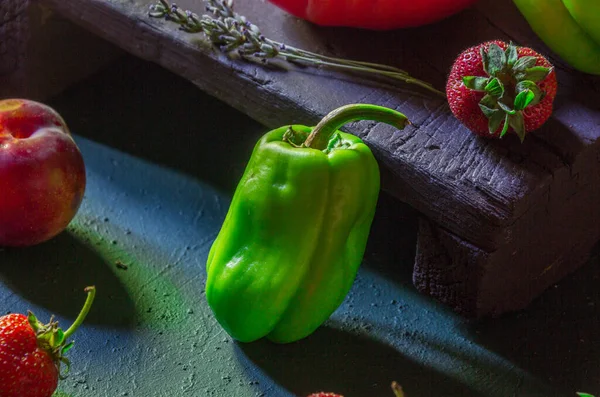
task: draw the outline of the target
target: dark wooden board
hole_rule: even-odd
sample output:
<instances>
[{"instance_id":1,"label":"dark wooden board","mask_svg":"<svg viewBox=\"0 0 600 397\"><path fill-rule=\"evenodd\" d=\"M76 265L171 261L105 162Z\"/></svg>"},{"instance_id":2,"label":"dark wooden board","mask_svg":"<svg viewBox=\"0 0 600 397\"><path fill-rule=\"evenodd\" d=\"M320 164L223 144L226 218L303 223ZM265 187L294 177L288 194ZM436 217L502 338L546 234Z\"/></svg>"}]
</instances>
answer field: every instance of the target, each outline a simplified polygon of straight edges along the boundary
<instances>
[{"instance_id":1,"label":"dark wooden board","mask_svg":"<svg viewBox=\"0 0 600 397\"><path fill-rule=\"evenodd\" d=\"M23 0L0 0L0 98L15 97L25 97L38 100L44 100L63 91L67 87L104 67L118 56L123 55L123 51L35 2L30 3Z\"/></svg>"},{"instance_id":2,"label":"dark wooden board","mask_svg":"<svg viewBox=\"0 0 600 397\"><path fill-rule=\"evenodd\" d=\"M174 23L148 18L149 0L41 0L46 5L89 30L141 58L157 63L192 81L197 86L270 127L293 123L313 124L331 109L347 103L370 102L398 109L409 116L414 125L400 131L384 125L365 122L355 123L346 129L366 140L382 165L384 189L424 214L414 275L417 287L467 315L495 314L524 307L543 290L580 265L594 243L600 239L600 97L600 79L575 72L557 58L537 39L511 2L487 0L441 23L416 29L382 32L317 27L293 18L264 1L237 1L236 10L258 25L267 37L323 54L395 65L442 88L453 59L462 49L488 39L513 40L519 44L532 46L554 60L560 84L553 118L522 145L514 137L494 142L475 137L455 120L444 101L403 86L375 85L356 77L306 69L281 71L229 58L212 48L202 35L190 35L178 30ZM178 5L202 13L202 5L196 0L182 0Z\"/></svg>"},{"instance_id":3,"label":"dark wooden board","mask_svg":"<svg viewBox=\"0 0 600 397\"><path fill-rule=\"evenodd\" d=\"M6 86L9 84L17 84L13 82L20 77L17 73L22 65L25 51L27 24L26 12L27 8L27 2L22 0L5 0L0 3L0 86Z\"/></svg>"}]
</instances>

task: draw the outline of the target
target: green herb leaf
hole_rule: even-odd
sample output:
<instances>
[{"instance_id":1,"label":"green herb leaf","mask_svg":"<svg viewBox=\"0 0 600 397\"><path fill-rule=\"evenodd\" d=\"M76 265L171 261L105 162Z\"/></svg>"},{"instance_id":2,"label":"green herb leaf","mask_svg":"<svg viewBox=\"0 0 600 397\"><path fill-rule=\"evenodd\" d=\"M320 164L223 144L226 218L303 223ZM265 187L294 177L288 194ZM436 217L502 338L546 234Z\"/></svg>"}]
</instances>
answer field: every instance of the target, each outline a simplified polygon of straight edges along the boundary
<instances>
[{"instance_id":1,"label":"green herb leaf","mask_svg":"<svg viewBox=\"0 0 600 397\"><path fill-rule=\"evenodd\" d=\"M33 330L37 333L40 329L42 325L38 320L36 316L30 311L28 311L28 317L27 315L28 321Z\"/></svg>"},{"instance_id":2,"label":"green herb leaf","mask_svg":"<svg viewBox=\"0 0 600 397\"><path fill-rule=\"evenodd\" d=\"M515 87L515 92L517 93L517 97L522 91L531 91L534 95L533 99L529 102L527 106L535 106L544 98L545 94L533 81L525 80L518 83ZM516 97L515 100L516 102Z\"/></svg>"},{"instance_id":3,"label":"green herb leaf","mask_svg":"<svg viewBox=\"0 0 600 397\"><path fill-rule=\"evenodd\" d=\"M539 89L536 84L532 81L528 80L524 80L517 83L515 87L515 91L518 93L522 91L529 90L527 89L532 90L536 87Z\"/></svg>"},{"instance_id":4,"label":"green herb leaf","mask_svg":"<svg viewBox=\"0 0 600 397\"><path fill-rule=\"evenodd\" d=\"M503 138L507 132L509 127L509 117L511 117L511 115L507 114L506 115L504 119L504 123L503 128L499 136L501 138Z\"/></svg>"},{"instance_id":5,"label":"green herb leaf","mask_svg":"<svg viewBox=\"0 0 600 397\"><path fill-rule=\"evenodd\" d=\"M524 73L524 80L528 80L534 82L538 82L544 80L548 75L551 71L551 69L549 68L544 67L540 66L536 66L528 68L527 68Z\"/></svg>"},{"instance_id":6,"label":"green herb leaf","mask_svg":"<svg viewBox=\"0 0 600 397\"><path fill-rule=\"evenodd\" d=\"M497 112L493 113L488 122L488 128L490 135L494 135L500 126L500 125L505 119L505 113L499 110Z\"/></svg>"},{"instance_id":7,"label":"green herb leaf","mask_svg":"<svg viewBox=\"0 0 600 397\"><path fill-rule=\"evenodd\" d=\"M489 75L491 75L489 68L489 63L490 63L488 54L482 46L480 49L480 54L482 58L483 68L485 72Z\"/></svg>"},{"instance_id":8,"label":"green herb leaf","mask_svg":"<svg viewBox=\"0 0 600 397\"><path fill-rule=\"evenodd\" d=\"M576 394L580 397L594 397L593 395L586 393L577 392Z\"/></svg>"},{"instance_id":9,"label":"green herb leaf","mask_svg":"<svg viewBox=\"0 0 600 397\"><path fill-rule=\"evenodd\" d=\"M518 58L513 67L513 72L524 72L528 69L534 67L537 61L536 57L530 56L526 56L524 57Z\"/></svg>"},{"instance_id":10,"label":"green herb leaf","mask_svg":"<svg viewBox=\"0 0 600 397\"><path fill-rule=\"evenodd\" d=\"M489 46L488 51L488 63L487 70L490 76L496 76L499 72L503 71L507 61L505 53L497 44L494 43Z\"/></svg>"},{"instance_id":11,"label":"green herb leaf","mask_svg":"<svg viewBox=\"0 0 600 397\"><path fill-rule=\"evenodd\" d=\"M66 379L68 374L70 371L70 366L71 364L69 359L65 357L61 357L60 360L60 362L66 366L66 371L64 372L61 371L60 375L59 373L59 378L62 380Z\"/></svg>"},{"instance_id":12,"label":"green herb leaf","mask_svg":"<svg viewBox=\"0 0 600 397\"><path fill-rule=\"evenodd\" d=\"M54 346L58 346L62 344L64 341L65 340L64 333L62 330L63 329L58 328L55 333L54 338L53 344Z\"/></svg>"},{"instance_id":13,"label":"green herb leaf","mask_svg":"<svg viewBox=\"0 0 600 397\"><path fill-rule=\"evenodd\" d=\"M471 76L466 76L462 78L463 82L463 83L467 88L478 91L484 91L487 84L489 80L490 79L485 77Z\"/></svg>"},{"instance_id":14,"label":"green herb leaf","mask_svg":"<svg viewBox=\"0 0 600 397\"><path fill-rule=\"evenodd\" d=\"M494 109L497 108L498 100L494 97L488 94L487 93L480 101L480 106L482 105L488 108Z\"/></svg>"},{"instance_id":15,"label":"green herb leaf","mask_svg":"<svg viewBox=\"0 0 600 397\"><path fill-rule=\"evenodd\" d=\"M486 92L494 97L499 98L503 96L504 92L504 88L502 84L499 79L495 78L494 78L489 81L489 82L484 88Z\"/></svg>"},{"instance_id":16,"label":"green herb leaf","mask_svg":"<svg viewBox=\"0 0 600 397\"><path fill-rule=\"evenodd\" d=\"M518 110L522 110L529 106L532 101L534 100L535 96L535 95L532 90L526 89L528 90L522 91L515 97L514 104L514 109L518 111Z\"/></svg>"},{"instance_id":17,"label":"green herb leaf","mask_svg":"<svg viewBox=\"0 0 600 397\"><path fill-rule=\"evenodd\" d=\"M515 112L515 110L511 108L503 102L499 101L498 104L499 106L505 113L510 114L514 114Z\"/></svg>"},{"instance_id":18,"label":"green herb leaf","mask_svg":"<svg viewBox=\"0 0 600 397\"><path fill-rule=\"evenodd\" d=\"M487 118L491 118L494 114L498 112L502 112L502 110L488 107L480 103L479 106L482 111L486 117Z\"/></svg>"},{"instance_id":19,"label":"green herb leaf","mask_svg":"<svg viewBox=\"0 0 600 397\"><path fill-rule=\"evenodd\" d=\"M74 342L70 342L61 349L61 355L63 355L67 353L74 345Z\"/></svg>"},{"instance_id":20,"label":"green herb leaf","mask_svg":"<svg viewBox=\"0 0 600 397\"><path fill-rule=\"evenodd\" d=\"M514 65L518 58L517 47L511 42L505 51L505 55L507 60L507 64L510 68Z\"/></svg>"},{"instance_id":21,"label":"green herb leaf","mask_svg":"<svg viewBox=\"0 0 600 397\"><path fill-rule=\"evenodd\" d=\"M526 133L524 123L524 119L522 111L519 111L511 115L507 115L508 121L510 125L522 142L524 141Z\"/></svg>"}]
</instances>

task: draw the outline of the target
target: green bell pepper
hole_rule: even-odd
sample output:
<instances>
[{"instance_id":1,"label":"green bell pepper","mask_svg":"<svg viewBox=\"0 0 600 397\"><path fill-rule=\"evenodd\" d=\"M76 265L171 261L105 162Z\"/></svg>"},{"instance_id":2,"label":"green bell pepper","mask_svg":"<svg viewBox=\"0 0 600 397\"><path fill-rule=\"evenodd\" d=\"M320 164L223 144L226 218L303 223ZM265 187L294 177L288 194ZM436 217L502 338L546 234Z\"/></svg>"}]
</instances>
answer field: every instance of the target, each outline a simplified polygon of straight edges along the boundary
<instances>
[{"instance_id":1,"label":"green bell pepper","mask_svg":"<svg viewBox=\"0 0 600 397\"><path fill-rule=\"evenodd\" d=\"M277 343L293 342L311 334L338 308L350 290L363 257L380 190L380 178L378 165L371 151L358 137L337 130L347 123L356 120L376 120L403 129L409 122L406 116L394 110L373 105L357 104L342 107L331 112L314 128L301 125L285 126L266 133L258 142L234 195L221 229L210 250L207 262L206 298L218 322L236 341L249 342L265 337Z\"/></svg>"}]
</instances>

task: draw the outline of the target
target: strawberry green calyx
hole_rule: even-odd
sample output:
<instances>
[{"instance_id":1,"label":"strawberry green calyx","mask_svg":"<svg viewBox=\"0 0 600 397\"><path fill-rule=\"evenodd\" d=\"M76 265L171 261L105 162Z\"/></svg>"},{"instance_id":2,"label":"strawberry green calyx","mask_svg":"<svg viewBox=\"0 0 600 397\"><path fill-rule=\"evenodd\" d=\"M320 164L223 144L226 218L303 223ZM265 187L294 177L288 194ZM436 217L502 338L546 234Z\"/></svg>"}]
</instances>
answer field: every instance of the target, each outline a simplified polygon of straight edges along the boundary
<instances>
[{"instance_id":1,"label":"strawberry green calyx","mask_svg":"<svg viewBox=\"0 0 600 397\"><path fill-rule=\"evenodd\" d=\"M537 105L545 97L545 92L541 90L537 83L545 79L553 69L536 65L537 59L533 56L518 56L517 47L511 42L505 50L493 42L486 49L482 47L480 51L483 63L483 68L487 76L466 76L462 78L463 84L469 89L486 93L479 103L479 107L488 120L488 128L491 135L495 134L503 123L503 127L499 137L504 137L510 126L523 142L526 134L523 112L525 108Z\"/></svg>"},{"instance_id":2,"label":"strawberry green calyx","mask_svg":"<svg viewBox=\"0 0 600 397\"><path fill-rule=\"evenodd\" d=\"M36 334L37 342L38 347L46 351L52 358L60 372L60 365L65 363L68 373L70 362L64 355L73 347L74 342L67 342L68 338L72 335L83 322L90 310L95 297L96 291L95 286L89 286L83 290L88 294L83 308L70 328L65 331L58 327L58 322L51 317L49 324L41 323L31 311L28 311L28 322ZM65 379L61 373L61 379Z\"/></svg>"}]
</instances>

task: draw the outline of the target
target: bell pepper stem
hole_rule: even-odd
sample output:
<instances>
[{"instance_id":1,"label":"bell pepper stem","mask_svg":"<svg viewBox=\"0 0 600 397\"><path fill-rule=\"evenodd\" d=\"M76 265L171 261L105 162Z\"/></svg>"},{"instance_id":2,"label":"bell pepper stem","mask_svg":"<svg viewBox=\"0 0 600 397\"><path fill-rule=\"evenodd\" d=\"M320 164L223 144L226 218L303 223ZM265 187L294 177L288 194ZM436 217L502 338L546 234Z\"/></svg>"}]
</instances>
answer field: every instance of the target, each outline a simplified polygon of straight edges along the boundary
<instances>
[{"instance_id":1,"label":"bell pepper stem","mask_svg":"<svg viewBox=\"0 0 600 397\"><path fill-rule=\"evenodd\" d=\"M323 118L312 131L304 143L305 147L321 150L326 148L330 139L335 132L344 125L353 121L364 120L372 120L389 124L401 130L411 123L405 115L395 110L380 106L368 104L349 104L336 109L332 111Z\"/></svg>"},{"instance_id":2,"label":"bell pepper stem","mask_svg":"<svg viewBox=\"0 0 600 397\"><path fill-rule=\"evenodd\" d=\"M96 291L95 286L90 286L85 288L85 290L88 294L84 306L76 319L72 325L65 331L64 336L64 340L71 336L83 322L90 310L95 297Z\"/></svg>"}]
</instances>

